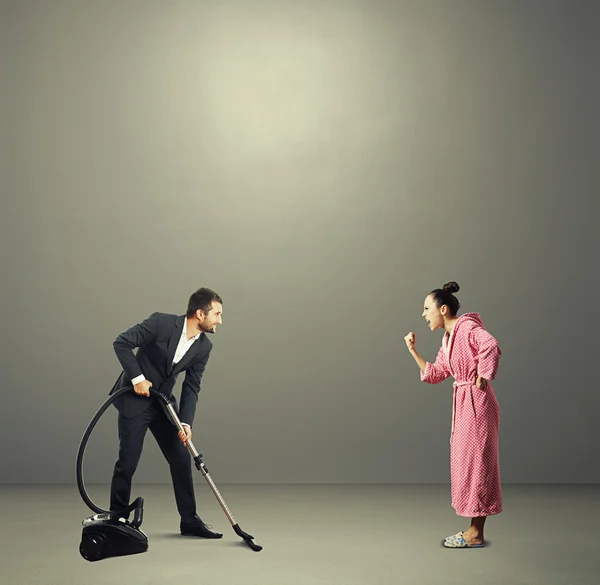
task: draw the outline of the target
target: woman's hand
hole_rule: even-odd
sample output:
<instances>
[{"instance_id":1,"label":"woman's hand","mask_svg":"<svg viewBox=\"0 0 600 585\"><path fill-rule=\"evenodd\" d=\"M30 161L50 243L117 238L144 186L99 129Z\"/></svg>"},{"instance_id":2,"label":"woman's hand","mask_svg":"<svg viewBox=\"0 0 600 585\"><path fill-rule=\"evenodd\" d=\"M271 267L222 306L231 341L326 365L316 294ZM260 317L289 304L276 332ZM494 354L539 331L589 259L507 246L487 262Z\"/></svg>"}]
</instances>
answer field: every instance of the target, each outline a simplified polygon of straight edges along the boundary
<instances>
[{"instance_id":1,"label":"woman's hand","mask_svg":"<svg viewBox=\"0 0 600 585\"><path fill-rule=\"evenodd\" d=\"M476 381L476 386L480 389L486 390L488 384L488 380L478 375Z\"/></svg>"},{"instance_id":2,"label":"woman's hand","mask_svg":"<svg viewBox=\"0 0 600 585\"><path fill-rule=\"evenodd\" d=\"M415 344L416 336L413 332L409 332L404 338L406 344L409 351L415 360L421 372L425 371L427 363L418 353L415 348Z\"/></svg>"}]
</instances>

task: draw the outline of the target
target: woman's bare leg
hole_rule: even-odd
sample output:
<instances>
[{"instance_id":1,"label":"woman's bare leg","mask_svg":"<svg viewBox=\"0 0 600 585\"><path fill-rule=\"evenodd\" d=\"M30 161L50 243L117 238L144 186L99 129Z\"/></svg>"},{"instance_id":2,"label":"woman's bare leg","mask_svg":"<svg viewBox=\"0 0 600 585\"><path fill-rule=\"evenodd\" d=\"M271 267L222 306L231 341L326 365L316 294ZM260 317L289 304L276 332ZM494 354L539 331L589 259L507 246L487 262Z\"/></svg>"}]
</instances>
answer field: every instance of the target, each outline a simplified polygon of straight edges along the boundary
<instances>
[{"instance_id":1,"label":"woman's bare leg","mask_svg":"<svg viewBox=\"0 0 600 585\"><path fill-rule=\"evenodd\" d=\"M481 517L475 517L471 519L471 525L469 529L464 532L463 536L468 544L484 544L484 526L487 516L483 516Z\"/></svg>"}]
</instances>

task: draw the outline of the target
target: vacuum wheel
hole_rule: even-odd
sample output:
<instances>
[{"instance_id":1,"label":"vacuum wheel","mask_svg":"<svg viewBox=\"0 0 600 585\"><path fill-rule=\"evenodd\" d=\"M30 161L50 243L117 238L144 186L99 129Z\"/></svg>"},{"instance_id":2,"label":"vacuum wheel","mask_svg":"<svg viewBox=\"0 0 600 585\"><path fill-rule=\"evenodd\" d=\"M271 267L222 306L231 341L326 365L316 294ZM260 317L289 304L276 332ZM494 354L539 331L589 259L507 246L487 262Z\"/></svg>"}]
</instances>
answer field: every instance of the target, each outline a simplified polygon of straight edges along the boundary
<instances>
[{"instance_id":1,"label":"vacuum wheel","mask_svg":"<svg viewBox=\"0 0 600 585\"><path fill-rule=\"evenodd\" d=\"M104 539L97 535L92 536L87 536L82 539L79 549L82 557L89 561L96 561L103 558L103 554Z\"/></svg>"}]
</instances>

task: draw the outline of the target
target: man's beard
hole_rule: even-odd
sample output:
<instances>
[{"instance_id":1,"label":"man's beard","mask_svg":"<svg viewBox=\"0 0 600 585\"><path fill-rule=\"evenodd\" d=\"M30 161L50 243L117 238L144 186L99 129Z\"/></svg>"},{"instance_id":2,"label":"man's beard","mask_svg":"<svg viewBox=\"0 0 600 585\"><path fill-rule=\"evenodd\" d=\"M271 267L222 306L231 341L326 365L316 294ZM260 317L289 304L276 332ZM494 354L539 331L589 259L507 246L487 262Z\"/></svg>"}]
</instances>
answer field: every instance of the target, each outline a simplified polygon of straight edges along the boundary
<instances>
[{"instance_id":1,"label":"man's beard","mask_svg":"<svg viewBox=\"0 0 600 585\"><path fill-rule=\"evenodd\" d=\"M214 334L215 332L215 326L213 325L209 327L203 324L200 324L200 328L202 332Z\"/></svg>"}]
</instances>

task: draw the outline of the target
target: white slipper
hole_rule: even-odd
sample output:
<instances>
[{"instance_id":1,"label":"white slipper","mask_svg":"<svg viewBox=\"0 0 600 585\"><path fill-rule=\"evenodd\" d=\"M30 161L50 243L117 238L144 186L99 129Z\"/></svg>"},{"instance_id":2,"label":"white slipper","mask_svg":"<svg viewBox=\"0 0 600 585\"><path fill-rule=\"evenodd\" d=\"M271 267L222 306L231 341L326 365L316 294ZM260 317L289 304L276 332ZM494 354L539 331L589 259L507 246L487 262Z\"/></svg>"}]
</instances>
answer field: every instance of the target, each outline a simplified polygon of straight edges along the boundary
<instances>
[{"instance_id":1,"label":"white slipper","mask_svg":"<svg viewBox=\"0 0 600 585\"><path fill-rule=\"evenodd\" d=\"M458 535L453 536L446 539L443 546L446 548L483 548L485 544L469 544L464 538L460 532Z\"/></svg>"}]
</instances>

